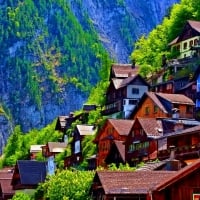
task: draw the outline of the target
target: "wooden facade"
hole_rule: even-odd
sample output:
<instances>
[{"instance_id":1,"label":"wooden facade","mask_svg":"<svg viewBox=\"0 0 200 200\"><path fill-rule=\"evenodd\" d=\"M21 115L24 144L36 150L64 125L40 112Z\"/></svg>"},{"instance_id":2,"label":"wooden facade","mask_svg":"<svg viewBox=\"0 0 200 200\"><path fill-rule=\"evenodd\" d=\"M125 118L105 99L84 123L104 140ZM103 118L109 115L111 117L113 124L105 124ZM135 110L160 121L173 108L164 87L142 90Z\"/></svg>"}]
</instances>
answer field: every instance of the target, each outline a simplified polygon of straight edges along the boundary
<instances>
[{"instance_id":1,"label":"wooden facade","mask_svg":"<svg viewBox=\"0 0 200 200\"><path fill-rule=\"evenodd\" d=\"M151 118L194 118L194 107L195 105L193 101L189 98L184 95L180 94L172 94L160 93L149 92L145 93L135 110L134 110L132 114L132 118L135 119L136 117Z\"/></svg>"},{"instance_id":2,"label":"wooden facade","mask_svg":"<svg viewBox=\"0 0 200 200\"><path fill-rule=\"evenodd\" d=\"M183 130L179 130L176 132L169 133L158 139L158 158L161 160L168 158L169 158L170 152L170 147L174 147L175 151L175 158L182 160L187 160L196 159L200 157L200 127L199 125Z\"/></svg>"},{"instance_id":3,"label":"wooden facade","mask_svg":"<svg viewBox=\"0 0 200 200\"><path fill-rule=\"evenodd\" d=\"M163 129L161 121L154 118L136 118L132 128L129 134L126 139L125 144L125 160L132 166L142 161L155 160L157 157L157 138L163 135Z\"/></svg>"},{"instance_id":4,"label":"wooden facade","mask_svg":"<svg viewBox=\"0 0 200 200\"><path fill-rule=\"evenodd\" d=\"M105 160L111 148L111 146L115 139L116 140L121 141L125 141L126 138L132 126L134 121L133 120L129 120L111 119L107 119L107 120L104 125L99 131L94 141L97 145L98 148L97 153L97 166L106 166L106 164Z\"/></svg>"}]
</instances>

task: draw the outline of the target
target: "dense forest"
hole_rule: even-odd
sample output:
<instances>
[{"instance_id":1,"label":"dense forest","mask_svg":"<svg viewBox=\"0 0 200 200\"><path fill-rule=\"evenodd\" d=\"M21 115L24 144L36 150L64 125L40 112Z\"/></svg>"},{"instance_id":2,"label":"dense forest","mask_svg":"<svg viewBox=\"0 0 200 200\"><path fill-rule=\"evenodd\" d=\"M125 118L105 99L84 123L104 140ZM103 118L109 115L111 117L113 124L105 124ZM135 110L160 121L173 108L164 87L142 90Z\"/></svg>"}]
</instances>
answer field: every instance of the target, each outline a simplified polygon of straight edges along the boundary
<instances>
[{"instance_id":1,"label":"dense forest","mask_svg":"<svg viewBox=\"0 0 200 200\"><path fill-rule=\"evenodd\" d=\"M185 23L187 19L200 20L200 7L199 0L182 0L180 4L175 4L172 8L170 14L164 18L163 22L150 32L148 36L143 36L136 42L134 51L132 52L131 57L140 67L140 72L144 77L148 75L149 72L158 70L161 66L162 56L164 53L168 59L173 58L174 54L168 48L168 43L176 37ZM21 199L36 199L39 197L43 197L46 199L58 199L71 199L71 195L73 195L73 199L79 200L80 199L90 199L88 192L91 181L93 176L93 172L85 172L84 168L88 163L83 163L82 170L84 171L79 171L79 168L76 169L77 180L71 173L71 171L62 171L62 156L68 155L67 149L64 155L57 156L57 164L59 167L57 174L47 178L47 181L39 186L35 196L30 197L30 195L18 193L12 198L16 200ZM55 126L55 121L54 123L41 130L33 130L25 135L21 132L20 127L16 127L13 134L10 138L4 152L5 157L1 160L2 166L13 165L17 159L22 159L26 158L29 146L32 143L28 139L35 137L34 143L39 143L37 144L45 143L49 138L51 136L52 141L59 139L59 134L54 130ZM103 79L99 81L93 89L88 99L88 103L96 103L103 106L104 100L102 96L106 89L105 82L108 83L109 72L106 68L104 72ZM91 112L88 118L88 124L99 124L103 123L104 117L100 115L100 110ZM89 155L95 152L95 147L92 146L92 138L87 138L85 143L85 153ZM63 187L70 183L73 179L73 188L67 187ZM74 188L81 188L75 192ZM41 159L40 155L37 159ZM92 152L88 152L92 150Z\"/></svg>"}]
</instances>

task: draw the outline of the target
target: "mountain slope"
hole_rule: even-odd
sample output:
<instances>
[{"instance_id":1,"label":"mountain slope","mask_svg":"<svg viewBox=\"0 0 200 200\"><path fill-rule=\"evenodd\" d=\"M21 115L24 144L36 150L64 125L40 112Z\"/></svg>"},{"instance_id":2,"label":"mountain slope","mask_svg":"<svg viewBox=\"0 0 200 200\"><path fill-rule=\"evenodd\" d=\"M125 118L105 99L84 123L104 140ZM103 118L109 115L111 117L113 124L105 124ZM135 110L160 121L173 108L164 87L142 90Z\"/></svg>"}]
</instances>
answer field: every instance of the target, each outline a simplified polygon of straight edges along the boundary
<instances>
[{"instance_id":1,"label":"mountain slope","mask_svg":"<svg viewBox=\"0 0 200 200\"><path fill-rule=\"evenodd\" d=\"M161 21L167 10L176 0L145 1L117 0L112 1L100 0L91 1L87 0L76 0L72 1L54 0L47 1L39 0L8 0L6 1L0 1L0 96L0 103L9 119L5 117L0 123L5 123L4 119L8 119L15 125L20 124L24 132L34 128L41 128L49 123L59 115L65 115L72 111L78 110L87 99L89 93L92 87L100 80L101 72L108 75L109 67L106 63L110 61L107 51L117 61L126 63L132 49L133 42L142 34L146 34ZM11 133L3 129L4 135ZM2 144L4 144L7 137L4 137Z\"/></svg>"}]
</instances>

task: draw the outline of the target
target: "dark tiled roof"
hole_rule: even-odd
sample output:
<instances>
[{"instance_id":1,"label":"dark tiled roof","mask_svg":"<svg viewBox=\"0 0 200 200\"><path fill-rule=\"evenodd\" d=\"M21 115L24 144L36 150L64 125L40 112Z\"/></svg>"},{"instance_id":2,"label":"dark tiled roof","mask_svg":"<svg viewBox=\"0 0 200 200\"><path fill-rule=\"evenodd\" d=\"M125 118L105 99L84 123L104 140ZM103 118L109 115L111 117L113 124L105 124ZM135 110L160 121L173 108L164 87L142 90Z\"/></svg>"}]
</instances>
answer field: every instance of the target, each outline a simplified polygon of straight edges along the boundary
<instances>
[{"instance_id":1,"label":"dark tiled roof","mask_svg":"<svg viewBox=\"0 0 200 200\"><path fill-rule=\"evenodd\" d=\"M163 135L163 131L162 122L161 120L158 120L154 118L138 118L138 120L141 125L147 136L152 137L159 137Z\"/></svg>"},{"instance_id":2,"label":"dark tiled roof","mask_svg":"<svg viewBox=\"0 0 200 200\"><path fill-rule=\"evenodd\" d=\"M17 162L17 166L18 166L21 183L21 184L26 185L36 185L41 182L45 182L44 181L46 177L46 162L42 162L31 160L18 160Z\"/></svg>"},{"instance_id":3,"label":"dark tiled roof","mask_svg":"<svg viewBox=\"0 0 200 200\"><path fill-rule=\"evenodd\" d=\"M116 119L108 119L108 120L113 126L117 131L120 134L118 135L123 135L127 136L129 133L131 129L134 122L134 120L117 119Z\"/></svg>"},{"instance_id":4,"label":"dark tiled roof","mask_svg":"<svg viewBox=\"0 0 200 200\"><path fill-rule=\"evenodd\" d=\"M191 101L193 100L184 95L180 94L174 94L160 93L156 93L156 95L162 98L167 100L168 101L172 103L180 104L195 105L193 101Z\"/></svg>"},{"instance_id":5,"label":"dark tiled roof","mask_svg":"<svg viewBox=\"0 0 200 200\"><path fill-rule=\"evenodd\" d=\"M115 75L111 78L115 77L118 78L126 78L130 76L134 75L138 73L138 67L133 67L132 64L113 64L112 67L112 73Z\"/></svg>"},{"instance_id":6,"label":"dark tiled roof","mask_svg":"<svg viewBox=\"0 0 200 200\"><path fill-rule=\"evenodd\" d=\"M200 125L197 126L195 126L191 128L186 128L188 129L180 130L175 132L167 133L169 134L164 134L163 137L160 138L171 137L172 137L180 135L189 134L194 134L194 132L200 132Z\"/></svg>"},{"instance_id":7,"label":"dark tiled roof","mask_svg":"<svg viewBox=\"0 0 200 200\"><path fill-rule=\"evenodd\" d=\"M67 143L63 142L48 142L48 147L50 152L55 153L63 152L66 148L67 147Z\"/></svg>"},{"instance_id":8,"label":"dark tiled roof","mask_svg":"<svg viewBox=\"0 0 200 200\"><path fill-rule=\"evenodd\" d=\"M103 187L105 194L125 194L123 193L130 194L147 194L148 192L151 188L161 184L167 180L175 174L177 172L167 171L144 171L140 170L142 171L137 171L133 172L129 171L97 171L97 174Z\"/></svg>"}]
</instances>

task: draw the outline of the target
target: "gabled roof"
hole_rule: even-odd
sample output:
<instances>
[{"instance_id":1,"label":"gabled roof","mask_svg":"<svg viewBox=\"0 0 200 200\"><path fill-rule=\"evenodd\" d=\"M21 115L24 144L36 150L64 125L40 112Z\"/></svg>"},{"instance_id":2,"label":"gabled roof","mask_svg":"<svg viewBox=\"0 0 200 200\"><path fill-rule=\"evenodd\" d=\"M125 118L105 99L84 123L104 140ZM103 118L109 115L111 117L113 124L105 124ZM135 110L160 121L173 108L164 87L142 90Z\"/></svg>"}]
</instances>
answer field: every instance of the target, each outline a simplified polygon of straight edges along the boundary
<instances>
[{"instance_id":1,"label":"gabled roof","mask_svg":"<svg viewBox=\"0 0 200 200\"><path fill-rule=\"evenodd\" d=\"M63 142L48 142L48 145L47 143L49 150L49 152L56 153L64 152L67 146L67 143Z\"/></svg>"},{"instance_id":2,"label":"gabled roof","mask_svg":"<svg viewBox=\"0 0 200 200\"><path fill-rule=\"evenodd\" d=\"M125 162L125 146L124 141L119 141L115 140L114 143L115 144L120 155L123 161Z\"/></svg>"},{"instance_id":3,"label":"gabled roof","mask_svg":"<svg viewBox=\"0 0 200 200\"><path fill-rule=\"evenodd\" d=\"M165 108L156 95L156 93L152 92L146 92L146 94L151 100L152 98L152 100L155 104L156 105L165 113L168 113L166 109Z\"/></svg>"},{"instance_id":4,"label":"gabled roof","mask_svg":"<svg viewBox=\"0 0 200 200\"><path fill-rule=\"evenodd\" d=\"M18 160L16 164L17 166L17 168L15 167L14 175L16 172L16 170L18 167L20 179L20 183L23 185L36 185L41 182L45 182L44 181L46 177L46 162L41 162L33 160ZM12 180L12 184L13 186L13 182Z\"/></svg>"},{"instance_id":5,"label":"gabled roof","mask_svg":"<svg viewBox=\"0 0 200 200\"><path fill-rule=\"evenodd\" d=\"M200 21L188 20L187 21L185 25L182 30L182 31L178 37L177 37L168 44L171 45L178 43L181 39L183 37L181 37L187 25L188 26L189 24L190 27L199 33L200 33Z\"/></svg>"},{"instance_id":6,"label":"gabled roof","mask_svg":"<svg viewBox=\"0 0 200 200\"><path fill-rule=\"evenodd\" d=\"M162 122L161 120L158 120L154 118L137 118L140 124L145 132L148 138L149 137L159 137L163 135L163 131Z\"/></svg>"},{"instance_id":7,"label":"gabled roof","mask_svg":"<svg viewBox=\"0 0 200 200\"><path fill-rule=\"evenodd\" d=\"M131 64L126 64L114 63L116 64L112 64L111 69L110 79L111 78L126 78L133 75L137 74L139 70L138 71L138 67L136 67Z\"/></svg>"},{"instance_id":8,"label":"gabled roof","mask_svg":"<svg viewBox=\"0 0 200 200\"><path fill-rule=\"evenodd\" d=\"M187 176L192 173L195 173L195 171L200 169L200 159L197 159L196 161L189 165L176 172L175 174L164 181L163 181L155 187L154 186L154 190L160 191L180 180L185 178Z\"/></svg>"},{"instance_id":9,"label":"gabled roof","mask_svg":"<svg viewBox=\"0 0 200 200\"><path fill-rule=\"evenodd\" d=\"M46 145L31 145L30 149L30 153L41 152L42 152L42 147Z\"/></svg>"},{"instance_id":10,"label":"gabled roof","mask_svg":"<svg viewBox=\"0 0 200 200\"><path fill-rule=\"evenodd\" d=\"M151 188L156 186L164 182L174 175L177 172L167 171L144 171L139 171L109 171L97 171L96 173L96 177L98 177L101 183L104 190L105 194L147 194Z\"/></svg>"},{"instance_id":11,"label":"gabled roof","mask_svg":"<svg viewBox=\"0 0 200 200\"><path fill-rule=\"evenodd\" d=\"M84 136L89 135L94 135L96 131L95 126L93 125L78 125L76 126L78 131L80 135Z\"/></svg>"},{"instance_id":12,"label":"gabled roof","mask_svg":"<svg viewBox=\"0 0 200 200\"><path fill-rule=\"evenodd\" d=\"M58 116L55 129L56 130L64 129L66 125L66 118L69 116Z\"/></svg>"},{"instance_id":13,"label":"gabled roof","mask_svg":"<svg viewBox=\"0 0 200 200\"><path fill-rule=\"evenodd\" d=\"M127 136L129 133L133 125L134 121L135 120L120 119L108 119L108 122L110 122L119 134L119 135L123 135Z\"/></svg>"},{"instance_id":14,"label":"gabled roof","mask_svg":"<svg viewBox=\"0 0 200 200\"><path fill-rule=\"evenodd\" d=\"M195 105L193 101L191 100L193 99L191 99L186 96L182 94L174 94L160 93L156 93L157 96L162 98L174 104L184 104L191 105Z\"/></svg>"}]
</instances>

